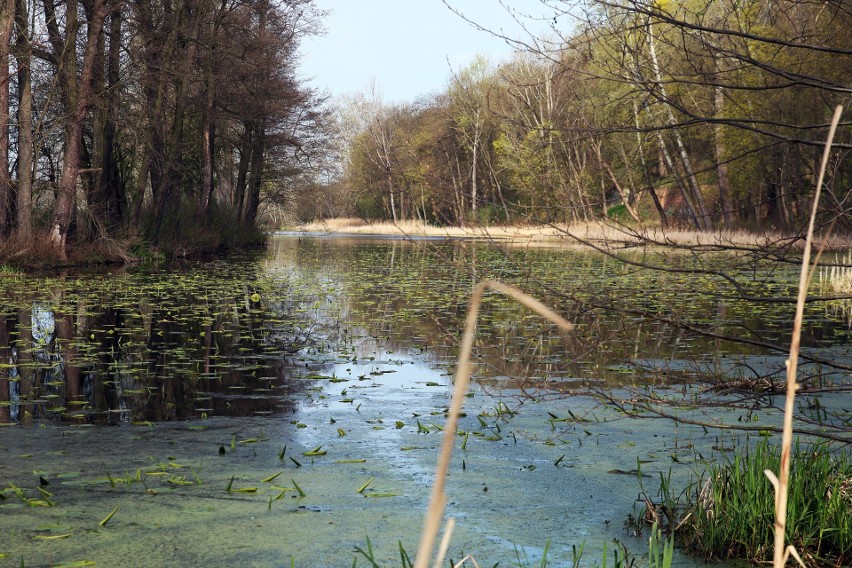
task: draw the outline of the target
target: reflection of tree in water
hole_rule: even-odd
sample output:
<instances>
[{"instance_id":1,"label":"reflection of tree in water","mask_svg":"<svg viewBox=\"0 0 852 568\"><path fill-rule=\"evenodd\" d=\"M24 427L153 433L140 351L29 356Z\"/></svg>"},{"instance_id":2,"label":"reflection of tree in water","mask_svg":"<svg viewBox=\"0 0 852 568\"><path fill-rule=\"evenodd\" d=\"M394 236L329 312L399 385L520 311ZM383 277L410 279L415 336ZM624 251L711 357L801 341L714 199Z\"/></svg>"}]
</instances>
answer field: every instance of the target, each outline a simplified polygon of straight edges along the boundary
<instances>
[{"instance_id":1,"label":"reflection of tree in water","mask_svg":"<svg viewBox=\"0 0 852 568\"><path fill-rule=\"evenodd\" d=\"M708 360L729 357L733 360L776 353L773 346L789 344L791 304L754 302L747 298L779 298L794 295L793 271L734 257L695 258L689 255L667 255L660 261L653 251L635 253L639 266L595 252L570 250L514 249L473 242L450 243L370 242L341 239L296 241L282 239L272 244L277 262L294 264L301 272L337 282L342 320L396 352L421 352L447 366L453 365L470 292L482 277L518 285L577 325L574 333L566 336L513 302L489 293L482 307L477 331L475 373L481 383L512 386L550 381L549 388L575 387L580 379L595 387L603 385L662 384L707 376ZM811 306L803 331L802 346L820 348L848 344L849 330L846 319ZM737 282L736 290L728 281L702 273L703 269L721 264ZM642 268L641 263L661 262L673 268L673 272ZM659 370L668 362L677 362L677 373Z\"/></svg>"},{"instance_id":2,"label":"reflection of tree in water","mask_svg":"<svg viewBox=\"0 0 852 568\"><path fill-rule=\"evenodd\" d=\"M50 302L18 300L17 305L27 306L0 316L0 421L27 423L40 418L113 424L119 422L177 420L210 415L241 415L280 413L293 409L290 395L296 386L289 379L288 356L299 350L307 339L307 327L291 314L294 306L285 300L267 301L253 288L243 285L236 294L222 295L213 300L202 297L196 289L180 293L162 291L130 303L118 297L101 297L98 304L77 298L67 303L55 295Z\"/></svg>"}]
</instances>

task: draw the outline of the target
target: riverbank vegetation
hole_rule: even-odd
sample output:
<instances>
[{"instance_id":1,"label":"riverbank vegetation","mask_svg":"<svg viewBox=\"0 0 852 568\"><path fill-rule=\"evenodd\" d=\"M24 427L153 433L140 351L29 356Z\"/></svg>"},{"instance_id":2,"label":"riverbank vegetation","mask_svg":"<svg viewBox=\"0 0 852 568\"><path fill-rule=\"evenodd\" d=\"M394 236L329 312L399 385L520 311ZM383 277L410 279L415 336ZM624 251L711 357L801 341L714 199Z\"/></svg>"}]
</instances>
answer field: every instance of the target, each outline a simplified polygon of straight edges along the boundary
<instances>
[{"instance_id":1,"label":"riverbank vegetation","mask_svg":"<svg viewBox=\"0 0 852 568\"><path fill-rule=\"evenodd\" d=\"M377 86L337 104L338 174L335 182L304 193L297 203L297 215L304 220L350 215L373 220L414 220L449 226L515 223L574 223L604 218L639 226L681 227L705 231L744 229L799 234L809 211L822 144L834 106L849 100L846 79L852 67L852 14L843 3L780 2L612 2L592 0L555 2L552 35L514 40L520 51L511 61L494 62L482 56L453 73L444 89L407 104L385 104ZM852 179L849 130L841 128L828 170L827 195L817 223L844 233L850 227L844 200ZM512 34L490 30L512 42Z\"/></svg>"},{"instance_id":2,"label":"riverbank vegetation","mask_svg":"<svg viewBox=\"0 0 852 568\"><path fill-rule=\"evenodd\" d=\"M516 13L518 29L504 37L519 49L514 59L497 63L478 56L467 67L452 70L446 87L409 103L385 104L378 86L331 103L297 76L300 41L322 29L323 13L309 0L230 3L91 0L52 3L6 0L0 18L0 55L6 64L0 77L0 236L2 260L22 264L51 257L61 262L92 255L127 261L140 249L156 249L171 257L197 254L264 240L258 228L342 216L397 222L409 220L441 226L575 224L603 219L632 226L800 235L812 196L820 149L832 107L848 101L847 78L852 70L852 13L844 3L803 1L610 3L603 0L549 2L555 13L550 36L524 34L525 15ZM829 167L818 225L843 234L850 229L846 196L852 176L850 129L840 127Z\"/></svg>"},{"instance_id":3,"label":"riverbank vegetation","mask_svg":"<svg viewBox=\"0 0 852 568\"><path fill-rule=\"evenodd\" d=\"M265 240L257 228L271 200L313 175L308 159L323 136L322 97L297 77L298 51L302 38L319 30L322 13L308 0L231 2L130 0L95 0L51 2L4 0L0 14L0 207L0 259L21 265L109 260L125 261L154 249L175 257L210 252Z\"/></svg>"},{"instance_id":4,"label":"riverbank vegetation","mask_svg":"<svg viewBox=\"0 0 852 568\"><path fill-rule=\"evenodd\" d=\"M780 448L770 444L764 439L752 448L746 448L721 462L708 464L707 473L694 483L684 497L685 514L678 534L685 547L711 559L746 558L755 563L771 562L773 552L773 533L767 529L774 514L775 495L763 471L778 471L781 463ZM787 523L788 529L787 541L799 551L808 565L845 565L852 556L852 518L849 514L852 503L852 460L847 452L837 453L826 443L802 446L797 443L792 451Z\"/></svg>"}]
</instances>

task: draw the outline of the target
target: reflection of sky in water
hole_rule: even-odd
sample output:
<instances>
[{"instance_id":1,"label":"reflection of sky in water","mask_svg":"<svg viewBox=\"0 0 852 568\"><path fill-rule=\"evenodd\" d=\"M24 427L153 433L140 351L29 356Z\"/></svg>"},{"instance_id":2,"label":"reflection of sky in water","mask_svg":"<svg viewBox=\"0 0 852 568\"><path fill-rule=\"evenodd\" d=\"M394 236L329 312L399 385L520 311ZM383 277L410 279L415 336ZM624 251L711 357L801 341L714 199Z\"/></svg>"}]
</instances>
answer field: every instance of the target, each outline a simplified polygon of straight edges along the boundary
<instances>
[{"instance_id":1,"label":"reflection of sky in water","mask_svg":"<svg viewBox=\"0 0 852 568\"><path fill-rule=\"evenodd\" d=\"M45 346L49 345L53 340L55 329L55 319L53 310L47 305L43 303L35 302L32 308L32 333L33 339L36 345Z\"/></svg>"}]
</instances>

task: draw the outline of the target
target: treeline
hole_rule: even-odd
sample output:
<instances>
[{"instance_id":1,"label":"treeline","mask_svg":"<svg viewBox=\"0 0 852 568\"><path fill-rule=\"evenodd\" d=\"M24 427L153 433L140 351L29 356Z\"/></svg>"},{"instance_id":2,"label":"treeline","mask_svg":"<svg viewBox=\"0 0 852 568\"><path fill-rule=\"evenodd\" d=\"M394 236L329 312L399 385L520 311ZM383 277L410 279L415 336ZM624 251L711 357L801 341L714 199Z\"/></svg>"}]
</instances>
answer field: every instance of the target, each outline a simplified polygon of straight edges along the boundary
<instances>
[{"instance_id":1,"label":"treeline","mask_svg":"<svg viewBox=\"0 0 852 568\"><path fill-rule=\"evenodd\" d=\"M47 242L55 255L64 259L71 242L146 242L166 246L216 246L248 236L262 214L262 206L313 174L307 158L319 150L323 120L322 101L296 77L297 53L301 39L317 31L322 15L309 0L0 0L0 203L0 241L7 256L25 252L39 241Z\"/></svg>"},{"instance_id":2,"label":"treeline","mask_svg":"<svg viewBox=\"0 0 852 568\"><path fill-rule=\"evenodd\" d=\"M344 101L337 110L342 169L337 183L326 188L327 199L302 202L302 217L350 214L383 219L418 219L445 224L510 221L569 222L608 216L639 223L675 224L705 230L736 227L796 229L809 211L824 141L835 104L847 108L830 165L823 220L849 229L848 194L852 184L852 133L848 111L852 90L852 3L835 0L687 0L683 1L591 0L551 3L558 11L550 37L529 37L513 60L496 65L481 57L453 75L443 92L412 104L386 105L376 89Z\"/></svg>"}]
</instances>

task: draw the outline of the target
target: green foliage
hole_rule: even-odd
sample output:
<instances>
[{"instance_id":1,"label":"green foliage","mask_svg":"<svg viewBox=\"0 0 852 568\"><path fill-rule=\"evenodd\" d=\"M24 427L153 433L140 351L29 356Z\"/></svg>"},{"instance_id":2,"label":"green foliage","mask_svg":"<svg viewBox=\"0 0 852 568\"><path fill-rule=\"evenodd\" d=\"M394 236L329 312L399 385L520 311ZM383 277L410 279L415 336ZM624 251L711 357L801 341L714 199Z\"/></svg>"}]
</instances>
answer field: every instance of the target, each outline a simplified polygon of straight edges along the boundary
<instances>
[{"instance_id":1,"label":"green foliage","mask_svg":"<svg viewBox=\"0 0 852 568\"><path fill-rule=\"evenodd\" d=\"M607 218L619 221L620 222L626 222L630 220L629 214L625 205L623 204L618 204L611 207L606 211Z\"/></svg>"},{"instance_id":2,"label":"green foliage","mask_svg":"<svg viewBox=\"0 0 852 568\"><path fill-rule=\"evenodd\" d=\"M625 3L589 2L589 25L572 35L564 35L556 50L546 55L533 49L495 67L481 56L456 72L441 95L420 104L385 108L375 116L393 116L393 152L389 152L398 208L408 218L427 215L440 223L493 222L488 219L469 219L474 186L478 206L512 204L529 222L584 221L606 214L622 222L622 210L605 211L610 199L621 194L644 224L661 216L647 192L676 178L684 180L688 199L668 199L669 215L706 229L731 221L737 228L794 230L805 220L814 180L815 150L822 145L825 126L835 104L843 104L852 58L844 49L850 43L851 15L834 4L722 0L710 3L687 0L680 2ZM355 192L370 191L382 196L384 168L365 168L363 162L377 159L376 145L361 145L359 160L351 160L345 176ZM838 159L829 186L840 204L852 175L852 161ZM849 132L840 132L835 143L849 144ZM372 210L388 214L387 198ZM731 214L723 216L719 201L724 197ZM807 38L800 46L789 43L791 37ZM713 219L697 221L703 210Z\"/></svg>"},{"instance_id":3,"label":"green foliage","mask_svg":"<svg viewBox=\"0 0 852 568\"><path fill-rule=\"evenodd\" d=\"M680 534L685 546L709 558L730 558L743 557L755 562L770 561L773 553L774 491L763 470L779 471L780 450L763 439L745 454L739 454L721 464L709 463L707 477L696 481L688 495L686 511L688 519ZM848 565L852 559L852 460L846 450L834 452L826 442L810 445L797 443L792 454L788 504L787 539L811 565Z\"/></svg>"},{"instance_id":4,"label":"green foliage","mask_svg":"<svg viewBox=\"0 0 852 568\"><path fill-rule=\"evenodd\" d=\"M21 274L21 270L13 266L6 263L0 263L0 276L13 276Z\"/></svg>"},{"instance_id":5,"label":"green foliage","mask_svg":"<svg viewBox=\"0 0 852 568\"><path fill-rule=\"evenodd\" d=\"M482 226L489 226L507 222L508 221L504 209L496 205L490 204L480 207L476 212L476 223Z\"/></svg>"},{"instance_id":6,"label":"green foliage","mask_svg":"<svg viewBox=\"0 0 852 568\"><path fill-rule=\"evenodd\" d=\"M355 211L357 217L370 220L379 219L383 219L386 215L384 206L381 200L381 196L376 193L362 193L357 199L355 203Z\"/></svg>"}]
</instances>

